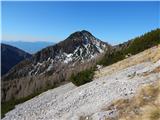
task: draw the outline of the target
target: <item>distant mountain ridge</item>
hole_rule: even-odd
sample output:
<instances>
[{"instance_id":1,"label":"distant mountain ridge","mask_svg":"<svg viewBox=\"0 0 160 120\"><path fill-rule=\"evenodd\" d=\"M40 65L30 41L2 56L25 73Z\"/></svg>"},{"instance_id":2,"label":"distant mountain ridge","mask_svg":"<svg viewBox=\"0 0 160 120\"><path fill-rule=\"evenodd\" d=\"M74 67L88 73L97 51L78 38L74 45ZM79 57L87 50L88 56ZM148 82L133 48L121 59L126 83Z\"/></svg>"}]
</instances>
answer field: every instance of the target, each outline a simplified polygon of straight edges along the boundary
<instances>
[{"instance_id":1,"label":"distant mountain ridge","mask_svg":"<svg viewBox=\"0 0 160 120\"><path fill-rule=\"evenodd\" d=\"M70 76L72 73L80 71L95 65L97 59L102 55L108 50L112 47L107 43L103 42L95 37L90 33L88 31L82 30L84 31L79 31L72 34L66 39L63 41L57 44L50 46L39 51L33 55L30 59L22 61L22 62L17 65L7 74L2 78L2 80L7 86L3 86L3 90L2 99L5 101L11 99L13 95L16 98L24 97L33 93L36 91L42 90L49 86L49 87L53 86L58 85L62 82L68 80ZM16 88L10 92L4 89L10 84L10 82L19 81L19 85L15 84ZM10 90L13 87L9 87Z\"/></svg>"},{"instance_id":2,"label":"distant mountain ridge","mask_svg":"<svg viewBox=\"0 0 160 120\"><path fill-rule=\"evenodd\" d=\"M45 41L47 42L43 41L32 42L18 41L2 41L2 43L17 47L18 48L23 50L31 54L33 54L39 51L44 48L55 44L56 43L50 42L49 42Z\"/></svg>"},{"instance_id":3,"label":"distant mountain ridge","mask_svg":"<svg viewBox=\"0 0 160 120\"><path fill-rule=\"evenodd\" d=\"M25 60L18 64L11 70L2 78L2 102L10 100L14 97L16 99L26 97L35 93L44 91L47 89L56 87L60 85L65 82L69 81L71 75L83 71L96 65L96 64L109 65L119 61L126 58L126 55L131 54L136 54L144 50L154 46L160 43L160 38L159 36L160 30L156 29L132 40L116 46L112 46L107 43L103 42L92 35L92 34L85 30L76 32L72 34L67 38L63 41L59 43L52 46L47 47L36 53L29 59Z\"/></svg>"},{"instance_id":4,"label":"distant mountain ridge","mask_svg":"<svg viewBox=\"0 0 160 120\"><path fill-rule=\"evenodd\" d=\"M87 31L83 30L83 31L76 32L70 35L68 38L61 42L52 46L45 48L40 51L39 51L33 55L33 57L26 63L28 64L26 68L26 65L21 66L21 68L16 68L8 74L13 74L12 79L17 76L16 74L18 74L18 76L19 77L23 77L27 75L37 75L42 73L44 74L45 72L54 71L53 69L57 69L57 65L62 64L72 64L72 65L78 62L82 62L82 63L95 57L99 54L103 53L105 51L110 48L110 45L106 43L101 41L93 36L92 34ZM19 73L20 72L15 69L21 69L21 73Z\"/></svg>"},{"instance_id":5,"label":"distant mountain ridge","mask_svg":"<svg viewBox=\"0 0 160 120\"><path fill-rule=\"evenodd\" d=\"M3 75L7 73L12 67L21 61L27 58L29 58L32 56L28 53L27 53L24 51L15 47L5 44L1 44L1 75Z\"/></svg>"},{"instance_id":6,"label":"distant mountain ridge","mask_svg":"<svg viewBox=\"0 0 160 120\"><path fill-rule=\"evenodd\" d=\"M84 59L89 59L100 53L104 52L106 48L106 46L111 46L107 43L103 42L96 38L90 33L87 31L83 30L83 31L76 32L70 35L68 38L61 42L52 46L46 48L41 51L37 52L33 57L36 63L37 61L41 62L48 59L48 56L49 56L54 59L58 58L64 59L61 61L66 60L63 62L67 62L67 59L69 56L73 58L73 61L77 61L75 60L79 59L79 61L80 61ZM48 53L49 55L46 56L45 53ZM79 58L77 58L78 56Z\"/></svg>"}]
</instances>

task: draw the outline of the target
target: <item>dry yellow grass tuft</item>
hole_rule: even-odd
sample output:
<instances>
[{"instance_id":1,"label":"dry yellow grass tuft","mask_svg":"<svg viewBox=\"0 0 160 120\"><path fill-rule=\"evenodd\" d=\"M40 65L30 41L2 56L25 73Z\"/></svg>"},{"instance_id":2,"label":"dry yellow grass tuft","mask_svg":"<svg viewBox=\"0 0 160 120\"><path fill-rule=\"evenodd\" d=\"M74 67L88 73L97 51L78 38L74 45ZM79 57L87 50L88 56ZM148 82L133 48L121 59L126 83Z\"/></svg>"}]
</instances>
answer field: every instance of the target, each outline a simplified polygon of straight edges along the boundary
<instances>
[{"instance_id":1,"label":"dry yellow grass tuft","mask_svg":"<svg viewBox=\"0 0 160 120\"><path fill-rule=\"evenodd\" d=\"M143 112L144 111L141 117L142 120L160 120L160 108L155 105L154 105L150 104L152 105L147 105L143 107L142 108Z\"/></svg>"},{"instance_id":2,"label":"dry yellow grass tuft","mask_svg":"<svg viewBox=\"0 0 160 120\"><path fill-rule=\"evenodd\" d=\"M157 83L146 85L142 87L139 91L133 98L129 99L122 99L115 101L108 107L103 109L104 110L110 110L114 108L116 108L119 112L118 119L121 120L156 120L160 120L160 79ZM106 120L111 120L108 118L106 118Z\"/></svg>"}]
</instances>

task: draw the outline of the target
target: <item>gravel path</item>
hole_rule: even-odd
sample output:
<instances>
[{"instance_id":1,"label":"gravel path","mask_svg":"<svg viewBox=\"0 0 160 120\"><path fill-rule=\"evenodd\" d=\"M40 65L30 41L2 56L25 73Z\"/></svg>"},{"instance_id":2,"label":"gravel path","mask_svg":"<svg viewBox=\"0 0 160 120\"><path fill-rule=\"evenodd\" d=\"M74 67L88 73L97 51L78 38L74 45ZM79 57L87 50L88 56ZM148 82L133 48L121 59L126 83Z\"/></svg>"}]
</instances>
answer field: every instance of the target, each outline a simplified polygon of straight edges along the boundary
<instances>
[{"instance_id":1,"label":"gravel path","mask_svg":"<svg viewBox=\"0 0 160 120\"><path fill-rule=\"evenodd\" d=\"M142 76L143 73L153 71L155 68L160 67L160 60L155 63L147 62L146 62L130 67L112 74L112 75L107 76L94 80L94 81L79 87L75 87L72 83L67 84L54 89L43 93L36 97L26 102L16 106L16 108L6 114L6 117L1 120L78 120L80 116L83 116L92 115L93 119L97 120L101 118L101 114L106 114L108 113L103 113L99 114L99 111L105 106L109 105L112 101L117 99L124 98L132 97L136 91L139 86L150 83L160 80L160 73L155 73L151 72L150 74L146 76Z\"/></svg>"}]
</instances>

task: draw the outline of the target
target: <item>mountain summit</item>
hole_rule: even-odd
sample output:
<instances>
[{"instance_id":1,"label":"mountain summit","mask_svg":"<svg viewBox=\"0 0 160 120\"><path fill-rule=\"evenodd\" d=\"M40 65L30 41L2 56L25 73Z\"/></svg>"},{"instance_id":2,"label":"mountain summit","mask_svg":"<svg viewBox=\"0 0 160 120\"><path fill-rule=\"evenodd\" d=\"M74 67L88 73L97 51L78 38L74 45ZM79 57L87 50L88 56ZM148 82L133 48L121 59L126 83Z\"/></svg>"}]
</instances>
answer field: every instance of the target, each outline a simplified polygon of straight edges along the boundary
<instances>
[{"instance_id":1,"label":"mountain summit","mask_svg":"<svg viewBox=\"0 0 160 120\"><path fill-rule=\"evenodd\" d=\"M86 31L83 30L83 31L72 33L68 38L61 42L52 46L46 48L38 52L32 57L31 62L32 70L30 71L29 69L28 74L31 75L43 74L43 73L51 71L52 72L56 69L57 65L61 64L68 64L73 65L77 63L83 63L97 57L99 55L105 51L111 46L104 42L103 42L96 38L90 33Z\"/></svg>"},{"instance_id":2,"label":"mountain summit","mask_svg":"<svg viewBox=\"0 0 160 120\"><path fill-rule=\"evenodd\" d=\"M106 43L101 41L93 36L90 32L83 30L84 31L79 31L72 34L69 37L63 41L55 45L44 49L36 54L35 55L33 58L34 61L37 62L41 62L48 59L50 57L51 59L55 59L57 62L57 60L61 62L67 63L72 62L79 61L83 62L83 60L88 59L90 59L96 56L100 53L102 53L106 50L107 50L110 45L109 45Z\"/></svg>"},{"instance_id":3,"label":"mountain summit","mask_svg":"<svg viewBox=\"0 0 160 120\"><path fill-rule=\"evenodd\" d=\"M79 31L72 34L66 39L63 41L59 43L49 47L45 48L33 55L34 56L30 59L32 60L24 61L23 62L23 66L19 64L5 77L3 78L11 79L7 76L10 76L12 73L12 80L14 77L15 79L18 73L18 77L24 77L28 75L34 75L43 74L47 72L52 72L52 73L56 70L58 66L56 65L70 64L74 65L79 63L83 63L90 60L95 58L99 55L103 53L105 51L110 48L110 45L104 42L103 42L96 38L89 32L85 30L81 31ZM21 66L21 68L17 67L20 66ZM20 69L20 73L19 70L16 69Z\"/></svg>"},{"instance_id":4,"label":"mountain summit","mask_svg":"<svg viewBox=\"0 0 160 120\"><path fill-rule=\"evenodd\" d=\"M51 86L59 84L63 81L69 80L69 78L72 74L80 71L95 65L97 59L105 53L104 51L107 51L111 47L108 43L103 42L95 37L89 32L85 30L81 31L79 31L72 34L67 38L59 43L52 46L47 47L36 53L29 59L23 61L17 65L5 75L2 79L3 83L2 82L3 86L2 100L5 101L11 99L13 95L16 98L22 97L29 95L42 89L45 89L46 86L51 85ZM15 84L14 89L12 88L13 84L11 84L15 81L19 83L20 84ZM29 91L31 92L26 92Z\"/></svg>"}]
</instances>

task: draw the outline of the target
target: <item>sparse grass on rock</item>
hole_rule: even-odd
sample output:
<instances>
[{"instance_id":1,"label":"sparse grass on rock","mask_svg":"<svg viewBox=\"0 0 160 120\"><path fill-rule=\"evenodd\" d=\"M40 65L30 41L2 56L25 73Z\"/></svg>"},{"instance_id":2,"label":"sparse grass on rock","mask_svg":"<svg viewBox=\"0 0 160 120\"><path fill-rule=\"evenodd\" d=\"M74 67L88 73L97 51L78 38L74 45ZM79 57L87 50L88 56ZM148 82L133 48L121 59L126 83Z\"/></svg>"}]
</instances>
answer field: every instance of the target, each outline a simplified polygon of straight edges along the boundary
<instances>
[{"instance_id":1,"label":"sparse grass on rock","mask_svg":"<svg viewBox=\"0 0 160 120\"><path fill-rule=\"evenodd\" d=\"M160 120L160 81L156 83L158 84L146 85L138 92L138 94L131 99L120 99L116 101L115 101L108 107L102 110L110 110L114 108L116 108L118 110L119 114L118 119L121 120L155 120ZM107 118L105 119L109 120L111 119Z\"/></svg>"}]
</instances>

